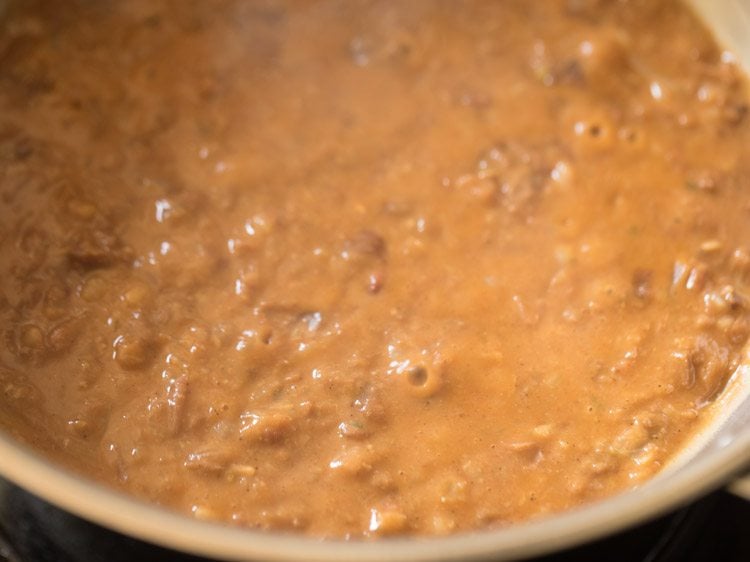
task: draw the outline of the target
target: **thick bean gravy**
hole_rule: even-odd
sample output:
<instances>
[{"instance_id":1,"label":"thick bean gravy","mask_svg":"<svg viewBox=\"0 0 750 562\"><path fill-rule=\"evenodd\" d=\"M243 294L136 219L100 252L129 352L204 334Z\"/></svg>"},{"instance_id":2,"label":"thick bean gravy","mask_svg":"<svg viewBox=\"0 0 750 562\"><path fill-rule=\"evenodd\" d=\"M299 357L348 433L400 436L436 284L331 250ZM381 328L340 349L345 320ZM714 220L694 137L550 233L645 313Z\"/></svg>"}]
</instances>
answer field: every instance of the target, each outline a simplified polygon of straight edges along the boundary
<instances>
[{"instance_id":1,"label":"thick bean gravy","mask_svg":"<svg viewBox=\"0 0 750 562\"><path fill-rule=\"evenodd\" d=\"M146 500L202 518L265 529L287 529L319 536L355 538L399 534L432 535L505 525L572 508L640 484L663 468L700 428L742 357L750 326L750 123L747 86L731 54L722 50L684 5L667 0L345 1L136 0L48 2L0 1L0 420L8 432L69 467Z\"/></svg>"}]
</instances>

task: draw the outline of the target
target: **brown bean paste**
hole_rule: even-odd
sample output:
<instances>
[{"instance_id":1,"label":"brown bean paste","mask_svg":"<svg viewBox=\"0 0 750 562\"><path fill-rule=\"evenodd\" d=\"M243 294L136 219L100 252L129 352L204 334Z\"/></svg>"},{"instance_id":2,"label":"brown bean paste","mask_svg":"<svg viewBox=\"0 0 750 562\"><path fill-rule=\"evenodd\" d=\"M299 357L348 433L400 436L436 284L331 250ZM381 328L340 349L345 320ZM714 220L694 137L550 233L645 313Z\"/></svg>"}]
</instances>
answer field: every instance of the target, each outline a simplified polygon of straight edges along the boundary
<instances>
[{"instance_id":1,"label":"brown bean paste","mask_svg":"<svg viewBox=\"0 0 750 562\"><path fill-rule=\"evenodd\" d=\"M686 7L673 1L269 0L139 0L47 2L0 1L0 423L17 438L73 469L141 498L201 518L258 528L351 538L396 534L435 535L510 524L565 510L638 485L659 471L694 436L741 359L750 326L750 124L747 86L736 63Z\"/></svg>"}]
</instances>

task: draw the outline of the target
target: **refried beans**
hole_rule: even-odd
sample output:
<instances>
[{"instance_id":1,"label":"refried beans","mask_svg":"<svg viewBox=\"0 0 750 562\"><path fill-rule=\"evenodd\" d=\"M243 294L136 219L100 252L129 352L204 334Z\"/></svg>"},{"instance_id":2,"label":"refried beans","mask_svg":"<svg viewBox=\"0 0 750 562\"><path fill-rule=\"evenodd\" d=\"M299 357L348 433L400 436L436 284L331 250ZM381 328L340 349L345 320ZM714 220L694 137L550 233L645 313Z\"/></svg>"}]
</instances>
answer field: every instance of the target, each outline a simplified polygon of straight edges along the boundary
<instances>
[{"instance_id":1,"label":"refried beans","mask_svg":"<svg viewBox=\"0 0 750 562\"><path fill-rule=\"evenodd\" d=\"M750 124L747 83L731 53L722 49L685 5L670 0L595 1L283 0L133 0L52 2L0 0L0 421L7 432L65 466L139 498L200 518L249 527L342 538L444 534L507 525L566 510L637 486L657 473L697 434L742 357L750 329Z\"/></svg>"}]
</instances>

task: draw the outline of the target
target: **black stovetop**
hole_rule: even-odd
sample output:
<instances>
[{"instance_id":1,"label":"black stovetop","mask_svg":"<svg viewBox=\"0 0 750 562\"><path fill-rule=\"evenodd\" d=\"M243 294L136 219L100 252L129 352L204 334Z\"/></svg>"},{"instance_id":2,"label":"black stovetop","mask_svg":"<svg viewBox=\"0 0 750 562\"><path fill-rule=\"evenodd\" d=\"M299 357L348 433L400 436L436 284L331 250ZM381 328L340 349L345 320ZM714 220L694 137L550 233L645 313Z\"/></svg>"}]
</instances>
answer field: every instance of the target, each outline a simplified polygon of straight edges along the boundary
<instances>
[{"instance_id":1,"label":"black stovetop","mask_svg":"<svg viewBox=\"0 0 750 562\"><path fill-rule=\"evenodd\" d=\"M723 492L717 492L671 514L628 531L584 546L538 559L545 562L633 561L640 562L702 562L707 561L750 562L750 503ZM0 562L208 562L203 559L166 550L114 533L70 515L13 486L3 485L0 489Z\"/></svg>"}]
</instances>

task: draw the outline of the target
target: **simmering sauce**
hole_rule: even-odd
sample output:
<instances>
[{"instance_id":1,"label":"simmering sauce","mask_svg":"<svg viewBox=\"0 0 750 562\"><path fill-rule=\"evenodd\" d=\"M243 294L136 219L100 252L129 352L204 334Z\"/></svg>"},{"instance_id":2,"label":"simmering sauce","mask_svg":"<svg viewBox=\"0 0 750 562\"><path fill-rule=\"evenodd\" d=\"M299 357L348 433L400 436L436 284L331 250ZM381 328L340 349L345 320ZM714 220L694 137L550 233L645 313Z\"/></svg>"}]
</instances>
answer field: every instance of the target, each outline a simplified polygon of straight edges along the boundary
<instances>
[{"instance_id":1,"label":"simmering sauce","mask_svg":"<svg viewBox=\"0 0 750 562\"><path fill-rule=\"evenodd\" d=\"M0 1L0 420L7 431L62 464L139 497L201 518L266 529L287 529L319 536L355 538L399 534L432 535L505 525L568 509L637 485L655 474L694 436L741 359L750 328L750 123L747 86L731 54L722 50L684 5L669 0L465 1L418 0L218 1L147 0L46 2Z\"/></svg>"}]
</instances>

